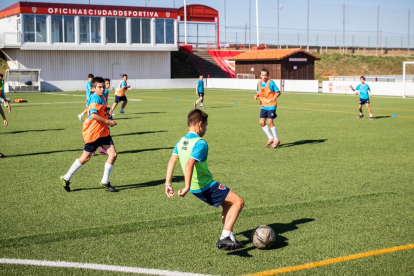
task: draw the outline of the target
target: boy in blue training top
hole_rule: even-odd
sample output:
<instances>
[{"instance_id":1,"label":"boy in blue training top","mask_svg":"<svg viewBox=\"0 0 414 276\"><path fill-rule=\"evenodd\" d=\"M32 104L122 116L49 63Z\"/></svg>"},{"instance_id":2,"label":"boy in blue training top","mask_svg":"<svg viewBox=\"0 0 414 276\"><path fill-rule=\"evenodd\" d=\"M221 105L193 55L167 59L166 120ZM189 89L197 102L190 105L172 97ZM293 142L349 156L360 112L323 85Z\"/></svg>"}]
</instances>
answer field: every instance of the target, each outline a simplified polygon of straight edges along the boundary
<instances>
[{"instance_id":1,"label":"boy in blue training top","mask_svg":"<svg viewBox=\"0 0 414 276\"><path fill-rule=\"evenodd\" d=\"M203 75L200 75L199 78L199 80L197 84L196 91L196 95L200 96L199 97L199 98L194 104L194 108L197 108L197 105L200 101L200 108L203 109L204 109L203 105L204 95L204 88Z\"/></svg>"},{"instance_id":2,"label":"boy in blue training top","mask_svg":"<svg viewBox=\"0 0 414 276\"><path fill-rule=\"evenodd\" d=\"M359 111L360 113L357 119L363 118L362 107L365 103L368 110L370 118L370 120L373 120L372 112L371 111L369 98L372 97L370 88L367 83L366 85L364 82L365 82L365 77L363 76L360 77L361 84L360 84L354 89L351 84L350 87L353 91L359 91L360 98L359 105Z\"/></svg>"},{"instance_id":3,"label":"boy in blue training top","mask_svg":"<svg viewBox=\"0 0 414 276\"><path fill-rule=\"evenodd\" d=\"M185 185L184 189L178 191L178 196L183 197L190 191L195 196L209 205L216 207L222 206L222 217L223 229L222 234L216 245L219 249L234 250L245 247L235 239L233 232L233 227L244 205L243 199L233 191L218 182L214 181L207 164L208 152L208 146L206 142L202 137L206 134L208 122L207 123L208 115L199 109L192 109L187 116L187 122L189 131L176 145L167 167L165 186L165 193L170 198L175 195L174 190L171 184L174 168L179 159L185 178Z\"/></svg>"},{"instance_id":4,"label":"boy in blue training top","mask_svg":"<svg viewBox=\"0 0 414 276\"><path fill-rule=\"evenodd\" d=\"M93 95L92 80L94 77L94 75L93 74L89 74L88 77L88 81L86 87L86 108L87 106L88 108L89 103L89 99L91 95L92 93ZM87 108L80 114L79 113L78 118L82 123L82 119L84 115L87 111Z\"/></svg>"},{"instance_id":5,"label":"boy in blue training top","mask_svg":"<svg viewBox=\"0 0 414 276\"><path fill-rule=\"evenodd\" d=\"M0 92L1 96L0 103L3 102L4 104L8 109L8 113L11 113L10 99L6 98L4 92L4 83L3 74L0 74Z\"/></svg>"},{"instance_id":6,"label":"boy in blue training top","mask_svg":"<svg viewBox=\"0 0 414 276\"><path fill-rule=\"evenodd\" d=\"M3 119L3 123L6 128L8 124L8 123L6 119L5 115L1 106L0 104L0 115L1 115ZM0 152L0 158L2 158L6 157L5 155Z\"/></svg>"}]
</instances>

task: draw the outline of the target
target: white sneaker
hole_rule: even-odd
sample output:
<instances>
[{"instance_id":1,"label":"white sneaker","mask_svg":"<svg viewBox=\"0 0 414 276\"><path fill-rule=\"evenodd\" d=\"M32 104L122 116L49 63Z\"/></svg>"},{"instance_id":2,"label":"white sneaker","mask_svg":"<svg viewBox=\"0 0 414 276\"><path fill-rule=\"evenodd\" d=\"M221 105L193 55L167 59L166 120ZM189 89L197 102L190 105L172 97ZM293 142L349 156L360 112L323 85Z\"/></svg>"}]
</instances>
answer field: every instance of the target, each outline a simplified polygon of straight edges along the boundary
<instances>
[{"instance_id":1,"label":"white sneaker","mask_svg":"<svg viewBox=\"0 0 414 276\"><path fill-rule=\"evenodd\" d=\"M82 122L83 114L79 114L78 117L78 118L80 121L81 122Z\"/></svg>"},{"instance_id":2,"label":"white sneaker","mask_svg":"<svg viewBox=\"0 0 414 276\"><path fill-rule=\"evenodd\" d=\"M126 114L124 110L122 108L119 113L124 114Z\"/></svg>"}]
</instances>

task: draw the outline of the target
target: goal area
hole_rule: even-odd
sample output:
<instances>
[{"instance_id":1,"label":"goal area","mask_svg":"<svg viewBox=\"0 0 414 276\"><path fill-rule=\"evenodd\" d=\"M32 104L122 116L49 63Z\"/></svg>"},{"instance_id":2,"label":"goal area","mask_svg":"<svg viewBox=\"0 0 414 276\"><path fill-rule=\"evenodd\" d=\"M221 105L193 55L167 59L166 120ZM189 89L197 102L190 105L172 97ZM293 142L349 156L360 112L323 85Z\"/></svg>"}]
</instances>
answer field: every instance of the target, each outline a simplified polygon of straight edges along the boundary
<instances>
[{"instance_id":1,"label":"goal area","mask_svg":"<svg viewBox=\"0 0 414 276\"><path fill-rule=\"evenodd\" d=\"M7 69L5 75L5 92L41 92L40 79L40 75L41 69Z\"/></svg>"},{"instance_id":2,"label":"goal area","mask_svg":"<svg viewBox=\"0 0 414 276\"><path fill-rule=\"evenodd\" d=\"M407 62L403 62L403 98L412 97L414 97L414 62L412 61L405 61Z\"/></svg>"}]
</instances>

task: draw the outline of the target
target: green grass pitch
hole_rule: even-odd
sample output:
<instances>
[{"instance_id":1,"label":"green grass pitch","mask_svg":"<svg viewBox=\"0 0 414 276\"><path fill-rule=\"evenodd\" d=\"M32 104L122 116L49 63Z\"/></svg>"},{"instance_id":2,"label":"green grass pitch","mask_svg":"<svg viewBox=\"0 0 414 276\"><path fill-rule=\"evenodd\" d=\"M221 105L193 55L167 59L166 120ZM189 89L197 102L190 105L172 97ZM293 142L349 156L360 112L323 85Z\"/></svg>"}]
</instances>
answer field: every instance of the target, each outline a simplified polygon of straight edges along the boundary
<instances>
[{"instance_id":1,"label":"green grass pitch","mask_svg":"<svg viewBox=\"0 0 414 276\"><path fill-rule=\"evenodd\" d=\"M371 122L364 106L365 118L358 120L358 96L296 93L284 92L279 99L276 124L281 146L275 150L264 148L267 138L259 126L259 103L254 101L252 92L236 90L206 90L205 110L210 116L205 138L209 146L209 166L214 178L244 197L245 206L235 226L235 237L246 245L245 249L232 252L220 251L214 246L223 229L220 220L221 210L208 206L189 193L185 198L167 198L164 193L166 167L175 144L187 131L186 116L196 98L194 89L175 90L134 90L126 92L130 101L125 110L127 115L116 114L117 125L110 130L119 155L109 181L121 192L110 193L99 188L106 157L101 155L95 157L75 174L71 182L72 193L65 192L59 181L82 151L84 145L81 133L82 125L76 117L84 108L84 92L8 94L11 99L24 98L28 103L12 103L12 114L6 114L9 124L8 128L0 127L0 150L8 157L0 160L1 175L0 180L1 217L0 230L0 258L7 258L91 263L219 275L240 275L311 263L338 257L414 243L414 100L389 97L372 97L371 104L375 119ZM414 250L411 249L289 273L289 275L412 275L414 268ZM56 268L0 264L0 275L121 275L116 273L66 268ZM272 226L277 235L276 244L271 250L257 250L251 245L250 234L255 227L263 224ZM177 163L173 184L176 190L184 186L182 170Z\"/></svg>"}]
</instances>

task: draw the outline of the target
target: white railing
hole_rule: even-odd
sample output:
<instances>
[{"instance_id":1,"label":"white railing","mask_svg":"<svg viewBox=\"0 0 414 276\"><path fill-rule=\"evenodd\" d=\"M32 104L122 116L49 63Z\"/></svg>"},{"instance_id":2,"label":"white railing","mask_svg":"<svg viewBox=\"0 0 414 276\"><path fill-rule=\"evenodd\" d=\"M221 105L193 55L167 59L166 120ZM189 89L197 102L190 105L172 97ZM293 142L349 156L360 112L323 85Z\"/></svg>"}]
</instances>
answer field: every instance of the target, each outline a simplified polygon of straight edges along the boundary
<instances>
[{"instance_id":1,"label":"white railing","mask_svg":"<svg viewBox=\"0 0 414 276\"><path fill-rule=\"evenodd\" d=\"M21 46L21 32L3 32L5 33L0 33L0 46Z\"/></svg>"}]
</instances>

